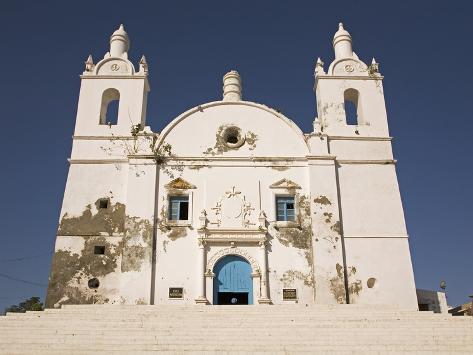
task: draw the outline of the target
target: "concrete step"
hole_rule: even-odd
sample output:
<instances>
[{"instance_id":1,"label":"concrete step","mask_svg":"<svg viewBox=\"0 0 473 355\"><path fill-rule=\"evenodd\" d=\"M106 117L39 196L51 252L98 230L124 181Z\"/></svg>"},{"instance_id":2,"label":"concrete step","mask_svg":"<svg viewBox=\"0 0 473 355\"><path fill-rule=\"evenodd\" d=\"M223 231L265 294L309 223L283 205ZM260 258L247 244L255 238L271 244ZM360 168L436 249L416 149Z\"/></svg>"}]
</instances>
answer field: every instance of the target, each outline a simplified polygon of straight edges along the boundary
<instances>
[{"instance_id":1,"label":"concrete step","mask_svg":"<svg viewBox=\"0 0 473 355\"><path fill-rule=\"evenodd\" d=\"M380 323L365 322L361 324L348 323L344 324L323 323L317 324L303 322L299 322L279 324L269 323L264 326L256 326L253 324L244 323L236 324L202 324L199 326L194 326L187 324L165 323L129 323L123 322L123 324L113 323L89 323L83 322L79 323L37 322L31 322L27 323L21 322L9 322L0 328L4 332L9 330L22 329L41 330L46 331L50 329L79 330L100 331L104 329L115 332L124 330L128 330L137 332L150 331L158 331L167 330L171 331L200 330L219 330L223 331L228 330L239 329L251 331L255 329L272 329L284 332L295 329L321 332L325 330L330 331L344 331L349 330L354 332L361 331L368 331L373 329L382 330L412 330L413 326L420 327L419 331L426 329L430 329L445 332L460 330L468 331L473 330L473 325L462 325L453 327L449 324L423 323L392 323L388 322Z\"/></svg>"},{"instance_id":2,"label":"concrete step","mask_svg":"<svg viewBox=\"0 0 473 355\"><path fill-rule=\"evenodd\" d=\"M308 353L339 354L356 353L362 354L379 353L470 353L473 348L473 319L468 317L455 317L430 313L401 310L395 307L339 306L248 306L244 307L226 306L211 307L189 306L159 306L81 305L24 314L9 314L5 317L0 317L0 354L76 354L99 353L134 354L155 352L182 353L242 353L291 354Z\"/></svg>"},{"instance_id":3,"label":"concrete step","mask_svg":"<svg viewBox=\"0 0 473 355\"><path fill-rule=\"evenodd\" d=\"M397 319L413 319L417 320L428 319L439 319L459 321L464 321L465 317L455 317L433 314L423 315L407 314L409 315L397 314L363 314L363 318L355 314L351 315L329 314L289 314L285 315L269 314L250 314L246 313L232 314L221 314L201 313L197 314L184 312L177 314L156 313L150 314L123 314L119 313L107 314L98 314L94 313L88 314L81 314L67 313L63 314L57 313L50 313L33 314L28 313L21 313L9 314L5 317L0 317L0 319L11 318L33 318L48 317L52 319L56 318L68 318L73 317L77 319L100 319L105 317L109 318L130 319L156 318L189 319L199 319L205 316L205 319L221 319L223 316L226 319L239 319L244 316L248 316L257 319L262 317L269 320L288 319L295 317L302 319L342 319Z\"/></svg>"},{"instance_id":4,"label":"concrete step","mask_svg":"<svg viewBox=\"0 0 473 355\"><path fill-rule=\"evenodd\" d=\"M139 351L159 352L164 351L186 352L191 351L199 351L210 352L214 351L227 353L236 352L258 352L275 353L283 351L285 353L295 353L305 352L322 354L334 352L347 352L351 353L355 351L362 353L366 353L372 351L378 351L382 353L389 351L394 351L398 354L408 351L416 351L425 354L431 354L435 352L441 352L445 354L449 354L457 351L471 355L471 349L453 344L443 345L401 345L397 344L369 345L364 344L360 346L352 345L348 348L346 345L338 343L326 345L313 346L312 344L304 345L292 345L284 346L259 343L257 346L250 345L234 344L230 349L223 345L202 345L198 344L186 345L152 345L124 344L116 345L96 345L80 346L73 344L64 344L60 346L53 344L41 344L28 346L21 344L11 345L7 347L0 347L3 352L10 354L18 352L32 354L38 354L39 351L50 350L60 350L69 354L71 350L77 354L81 354L87 351L95 351L95 354L100 353L120 352L123 353L134 354Z\"/></svg>"},{"instance_id":5,"label":"concrete step","mask_svg":"<svg viewBox=\"0 0 473 355\"><path fill-rule=\"evenodd\" d=\"M20 337L14 339L15 344L74 344L117 345L125 344L158 345L191 345L195 344L206 345L222 345L241 344L241 337L227 335L223 336L219 336L215 339L208 336L184 334L161 336L144 335L131 337L122 335L118 336L96 336L89 334L84 334L80 335L57 335L53 338L43 337ZM439 343L472 346L473 342L465 337L461 337L453 335L446 336L442 335L435 336L431 334L417 335L402 334L389 336L385 336L385 334L370 334L370 336L360 337L343 337L343 343L345 346L354 345L392 344L427 345ZM265 345L270 343L275 346L308 344L317 345L323 345L340 342L340 334L325 335L316 337L302 336L286 336L263 333L256 337L244 337L246 346L253 345ZM0 339L0 344L10 344L11 340ZM265 338L263 342L262 337Z\"/></svg>"}]
</instances>

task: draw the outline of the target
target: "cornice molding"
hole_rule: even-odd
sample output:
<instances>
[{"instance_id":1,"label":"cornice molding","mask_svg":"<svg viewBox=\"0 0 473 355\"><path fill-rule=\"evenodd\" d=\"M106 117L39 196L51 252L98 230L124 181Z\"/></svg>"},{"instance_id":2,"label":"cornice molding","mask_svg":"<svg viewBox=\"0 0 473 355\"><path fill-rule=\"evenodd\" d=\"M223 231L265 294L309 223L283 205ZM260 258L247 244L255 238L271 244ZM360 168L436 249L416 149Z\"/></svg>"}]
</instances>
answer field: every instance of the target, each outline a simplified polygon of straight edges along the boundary
<instances>
[{"instance_id":1,"label":"cornice molding","mask_svg":"<svg viewBox=\"0 0 473 355\"><path fill-rule=\"evenodd\" d=\"M348 140L367 141L392 141L394 137L373 137L347 136L333 136L327 135L328 140Z\"/></svg>"},{"instance_id":2,"label":"cornice molding","mask_svg":"<svg viewBox=\"0 0 473 355\"><path fill-rule=\"evenodd\" d=\"M306 156L306 159L309 160L336 160L336 156L330 155L325 155L323 156Z\"/></svg>"},{"instance_id":3,"label":"cornice molding","mask_svg":"<svg viewBox=\"0 0 473 355\"><path fill-rule=\"evenodd\" d=\"M72 136L73 141L74 140L113 140L111 141L118 140L133 140L136 139L132 136L122 136L116 135L110 136L112 135L106 136L75 136L76 135ZM137 134L137 137L152 137L157 134L153 133L150 133L146 134Z\"/></svg>"},{"instance_id":4,"label":"cornice molding","mask_svg":"<svg viewBox=\"0 0 473 355\"><path fill-rule=\"evenodd\" d=\"M69 158L68 161L71 164L110 164L125 163L129 163L129 159L73 159Z\"/></svg>"},{"instance_id":5,"label":"cornice molding","mask_svg":"<svg viewBox=\"0 0 473 355\"><path fill-rule=\"evenodd\" d=\"M354 76L350 76L332 75L327 74L323 75L317 75L316 77L316 81L322 79L334 79L341 80L339 79L348 80L367 80L376 81L383 80L385 76L380 75L374 76L358 76L352 75Z\"/></svg>"},{"instance_id":6,"label":"cornice molding","mask_svg":"<svg viewBox=\"0 0 473 355\"><path fill-rule=\"evenodd\" d=\"M393 159L379 160L352 160L348 159L346 160L342 159L338 160L337 158L337 162L340 164L382 164L380 165L396 164L397 162L398 161Z\"/></svg>"},{"instance_id":7,"label":"cornice molding","mask_svg":"<svg viewBox=\"0 0 473 355\"><path fill-rule=\"evenodd\" d=\"M348 239L346 238L355 239L362 239L366 238L373 239L407 239L409 238L408 235L390 236L391 235L381 236L374 236L366 235L368 236L363 236L351 235L353 236L348 235L344 235L343 238Z\"/></svg>"},{"instance_id":8,"label":"cornice molding","mask_svg":"<svg viewBox=\"0 0 473 355\"><path fill-rule=\"evenodd\" d=\"M132 74L124 75L102 75L90 74L88 75L80 75L81 80L82 79L96 79L94 80L101 79L148 79L147 75Z\"/></svg>"},{"instance_id":9,"label":"cornice molding","mask_svg":"<svg viewBox=\"0 0 473 355\"><path fill-rule=\"evenodd\" d=\"M308 162L316 160L334 161L340 164L379 164L383 165L390 164L396 164L398 160L392 159L368 160L358 159L337 159L336 156L308 156L306 157L297 157L290 161L286 158L275 158L272 161L304 162ZM71 164L107 164L130 163L130 160L144 160L148 161L153 160L152 162L143 163L143 164L154 165L154 155L130 155L125 159L75 159L69 158L68 161ZM182 161L193 162L245 162L255 162L264 163L265 161L256 161L251 158L224 158L190 157L178 157L171 159L171 157L166 165L173 165L177 164L191 167L200 164L178 164ZM264 167L274 167L278 168L285 167L289 168L294 167L299 167L302 165L294 165L290 164L286 165L271 165L271 160L267 161L268 165L257 165ZM253 166L251 165L230 165L233 166ZM227 165L218 165L222 167Z\"/></svg>"}]
</instances>

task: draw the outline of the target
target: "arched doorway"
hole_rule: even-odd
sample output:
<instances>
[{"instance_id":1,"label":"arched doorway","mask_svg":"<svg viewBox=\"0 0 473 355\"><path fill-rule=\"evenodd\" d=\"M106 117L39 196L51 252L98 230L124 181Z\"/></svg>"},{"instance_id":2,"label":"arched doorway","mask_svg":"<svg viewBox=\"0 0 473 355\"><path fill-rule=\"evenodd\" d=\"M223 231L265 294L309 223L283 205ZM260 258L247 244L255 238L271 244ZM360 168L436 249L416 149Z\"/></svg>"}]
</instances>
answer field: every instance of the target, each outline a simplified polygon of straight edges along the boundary
<instances>
[{"instance_id":1,"label":"arched doorway","mask_svg":"<svg viewBox=\"0 0 473 355\"><path fill-rule=\"evenodd\" d=\"M214 288L213 303L217 305L228 304L230 305L253 304L253 290L252 271L249 262L240 256L232 255L228 255L219 260L214 267L214 272L215 276L214 281Z\"/></svg>"}]
</instances>

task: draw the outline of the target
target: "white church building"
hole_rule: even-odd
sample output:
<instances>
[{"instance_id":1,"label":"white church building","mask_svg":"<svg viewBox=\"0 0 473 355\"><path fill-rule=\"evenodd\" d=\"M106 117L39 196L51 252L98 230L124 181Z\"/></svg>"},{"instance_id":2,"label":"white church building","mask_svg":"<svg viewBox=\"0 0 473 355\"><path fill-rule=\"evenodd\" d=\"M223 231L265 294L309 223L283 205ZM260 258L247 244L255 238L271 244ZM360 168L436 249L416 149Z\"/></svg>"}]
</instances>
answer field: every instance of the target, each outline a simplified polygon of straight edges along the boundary
<instances>
[{"instance_id":1,"label":"white church building","mask_svg":"<svg viewBox=\"0 0 473 355\"><path fill-rule=\"evenodd\" d=\"M223 76L223 97L190 109L175 118L158 134L146 126L146 109L149 91L148 66L143 56L137 68L128 59L130 41L122 25L110 38L110 51L96 64L89 55L82 76L70 163L58 228L46 302L46 307L59 307L65 304L172 304L176 305L265 304L333 304L342 303L395 305L407 309L417 309L417 299L407 233L388 127L381 74L375 60L368 66L353 52L351 35L340 25L333 39L335 58L327 68L319 58L316 63L314 90L316 95L318 116L313 123L313 131L304 133L290 118L267 106L242 99L242 77L234 70Z\"/></svg>"}]
</instances>

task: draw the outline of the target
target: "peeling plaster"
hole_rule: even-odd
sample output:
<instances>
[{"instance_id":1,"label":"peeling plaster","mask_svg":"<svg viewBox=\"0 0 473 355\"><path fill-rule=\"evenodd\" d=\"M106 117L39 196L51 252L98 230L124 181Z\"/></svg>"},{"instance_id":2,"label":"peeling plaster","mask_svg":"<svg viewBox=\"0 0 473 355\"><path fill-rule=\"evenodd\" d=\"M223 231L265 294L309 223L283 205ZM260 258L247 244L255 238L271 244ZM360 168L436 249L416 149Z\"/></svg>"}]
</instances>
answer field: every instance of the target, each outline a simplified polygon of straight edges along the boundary
<instances>
[{"instance_id":1,"label":"peeling plaster","mask_svg":"<svg viewBox=\"0 0 473 355\"><path fill-rule=\"evenodd\" d=\"M324 218L325 216L325 221L326 223L330 223L331 221L331 219L333 215L333 213L325 212L323 214Z\"/></svg>"},{"instance_id":2,"label":"peeling plaster","mask_svg":"<svg viewBox=\"0 0 473 355\"><path fill-rule=\"evenodd\" d=\"M124 233L125 211L125 205L117 202L113 206L110 202L108 208L99 208L101 197L95 203L97 213L93 215L91 204L87 205L81 216L76 217L70 216L66 212L63 216L58 227L58 235L79 235L83 236L100 234L102 232L106 232L110 236L116 233Z\"/></svg>"},{"instance_id":3,"label":"peeling plaster","mask_svg":"<svg viewBox=\"0 0 473 355\"><path fill-rule=\"evenodd\" d=\"M357 271L356 267L352 266L353 267L348 267L348 281L349 279L348 287L348 291L350 295L359 295L359 294L362 290L362 281L358 279L355 279L355 275Z\"/></svg>"},{"instance_id":4,"label":"peeling plaster","mask_svg":"<svg viewBox=\"0 0 473 355\"><path fill-rule=\"evenodd\" d=\"M312 245L312 221L310 213L310 201L308 197L302 194L297 201L299 212L298 221L299 219L299 227L281 227L276 233L276 237L281 244L287 247L294 247L303 251L310 271L306 274L304 274L304 279L310 279L310 282L305 282L306 285L314 286L314 278L312 268L313 268Z\"/></svg>"},{"instance_id":5,"label":"peeling plaster","mask_svg":"<svg viewBox=\"0 0 473 355\"><path fill-rule=\"evenodd\" d=\"M246 134L246 143L248 144L249 148L249 150L254 150L256 147L256 141L258 140L258 136L254 133L250 131L249 130Z\"/></svg>"},{"instance_id":6,"label":"peeling plaster","mask_svg":"<svg viewBox=\"0 0 473 355\"><path fill-rule=\"evenodd\" d=\"M171 230L167 236L170 240L174 241L187 235L187 228L185 227L171 227Z\"/></svg>"},{"instance_id":7,"label":"peeling plaster","mask_svg":"<svg viewBox=\"0 0 473 355\"><path fill-rule=\"evenodd\" d=\"M318 204L327 205L331 205L331 202L326 196L322 195L314 199L314 202Z\"/></svg>"},{"instance_id":8,"label":"peeling plaster","mask_svg":"<svg viewBox=\"0 0 473 355\"><path fill-rule=\"evenodd\" d=\"M203 153L205 155L212 155L210 156L220 155L230 150L239 149L240 145L236 147L230 147L225 141L224 134L226 129L234 125L220 125L216 133L216 140L214 146L206 149ZM250 131L248 131L245 136L240 136L241 144L245 143L248 145L248 149L252 150L256 149L256 141L258 140L258 136L254 133ZM242 134L240 129L240 135Z\"/></svg>"},{"instance_id":9,"label":"peeling plaster","mask_svg":"<svg viewBox=\"0 0 473 355\"><path fill-rule=\"evenodd\" d=\"M308 286L310 287L314 285L314 281L312 276L310 273L306 274L299 271L293 270L287 270L279 280L283 283L284 287L289 287L294 286L295 280L299 280L303 281L304 285Z\"/></svg>"},{"instance_id":10,"label":"peeling plaster","mask_svg":"<svg viewBox=\"0 0 473 355\"><path fill-rule=\"evenodd\" d=\"M285 166L281 166L273 165L269 167L271 168L271 169L279 171L285 171L289 169L291 167Z\"/></svg>"},{"instance_id":11,"label":"peeling plaster","mask_svg":"<svg viewBox=\"0 0 473 355\"><path fill-rule=\"evenodd\" d=\"M340 221L337 221L337 222L333 224L330 228L331 230L335 232L339 235L341 235L341 226Z\"/></svg>"},{"instance_id":12,"label":"peeling plaster","mask_svg":"<svg viewBox=\"0 0 473 355\"><path fill-rule=\"evenodd\" d=\"M97 289L91 290L87 285L89 279L96 278L100 280L112 273L128 272L133 271L140 272L144 262L151 260L153 227L150 221L136 217L129 217L125 215L125 205L117 203L105 209L99 209L96 215L92 215L91 206L87 206L80 217L64 217L59 230L71 235L84 239L84 247L78 253L60 249L56 251L53 257L46 302L46 308L55 307L64 304L76 304L109 303L109 297L104 293L102 285ZM122 236L110 238L98 235L88 237L86 233L93 231L97 234L106 232L110 235L121 231ZM97 245L105 246L105 255L94 255L94 247ZM115 290L107 289L108 294L112 294ZM84 225L92 221L88 229ZM102 212L107 209L109 213Z\"/></svg>"},{"instance_id":13,"label":"peeling plaster","mask_svg":"<svg viewBox=\"0 0 473 355\"><path fill-rule=\"evenodd\" d=\"M338 262L336 265L336 270L337 276L331 279L330 280L330 289L338 303L346 303L345 286L343 268ZM362 283L360 279L354 279L357 271L356 267L352 266L348 268L348 291L349 295L358 295L362 290Z\"/></svg>"},{"instance_id":14,"label":"peeling plaster","mask_svg":"<svg viewBox=\"0 0 473 355\"><path fill-rule=\"evenodd\" d=\"M345 286L344 282L343 267L338 263L335 265L337 276L330 279L330 289L333 295L339 304L341 304L346 303Z\"/></svg>"}]
</instances>

